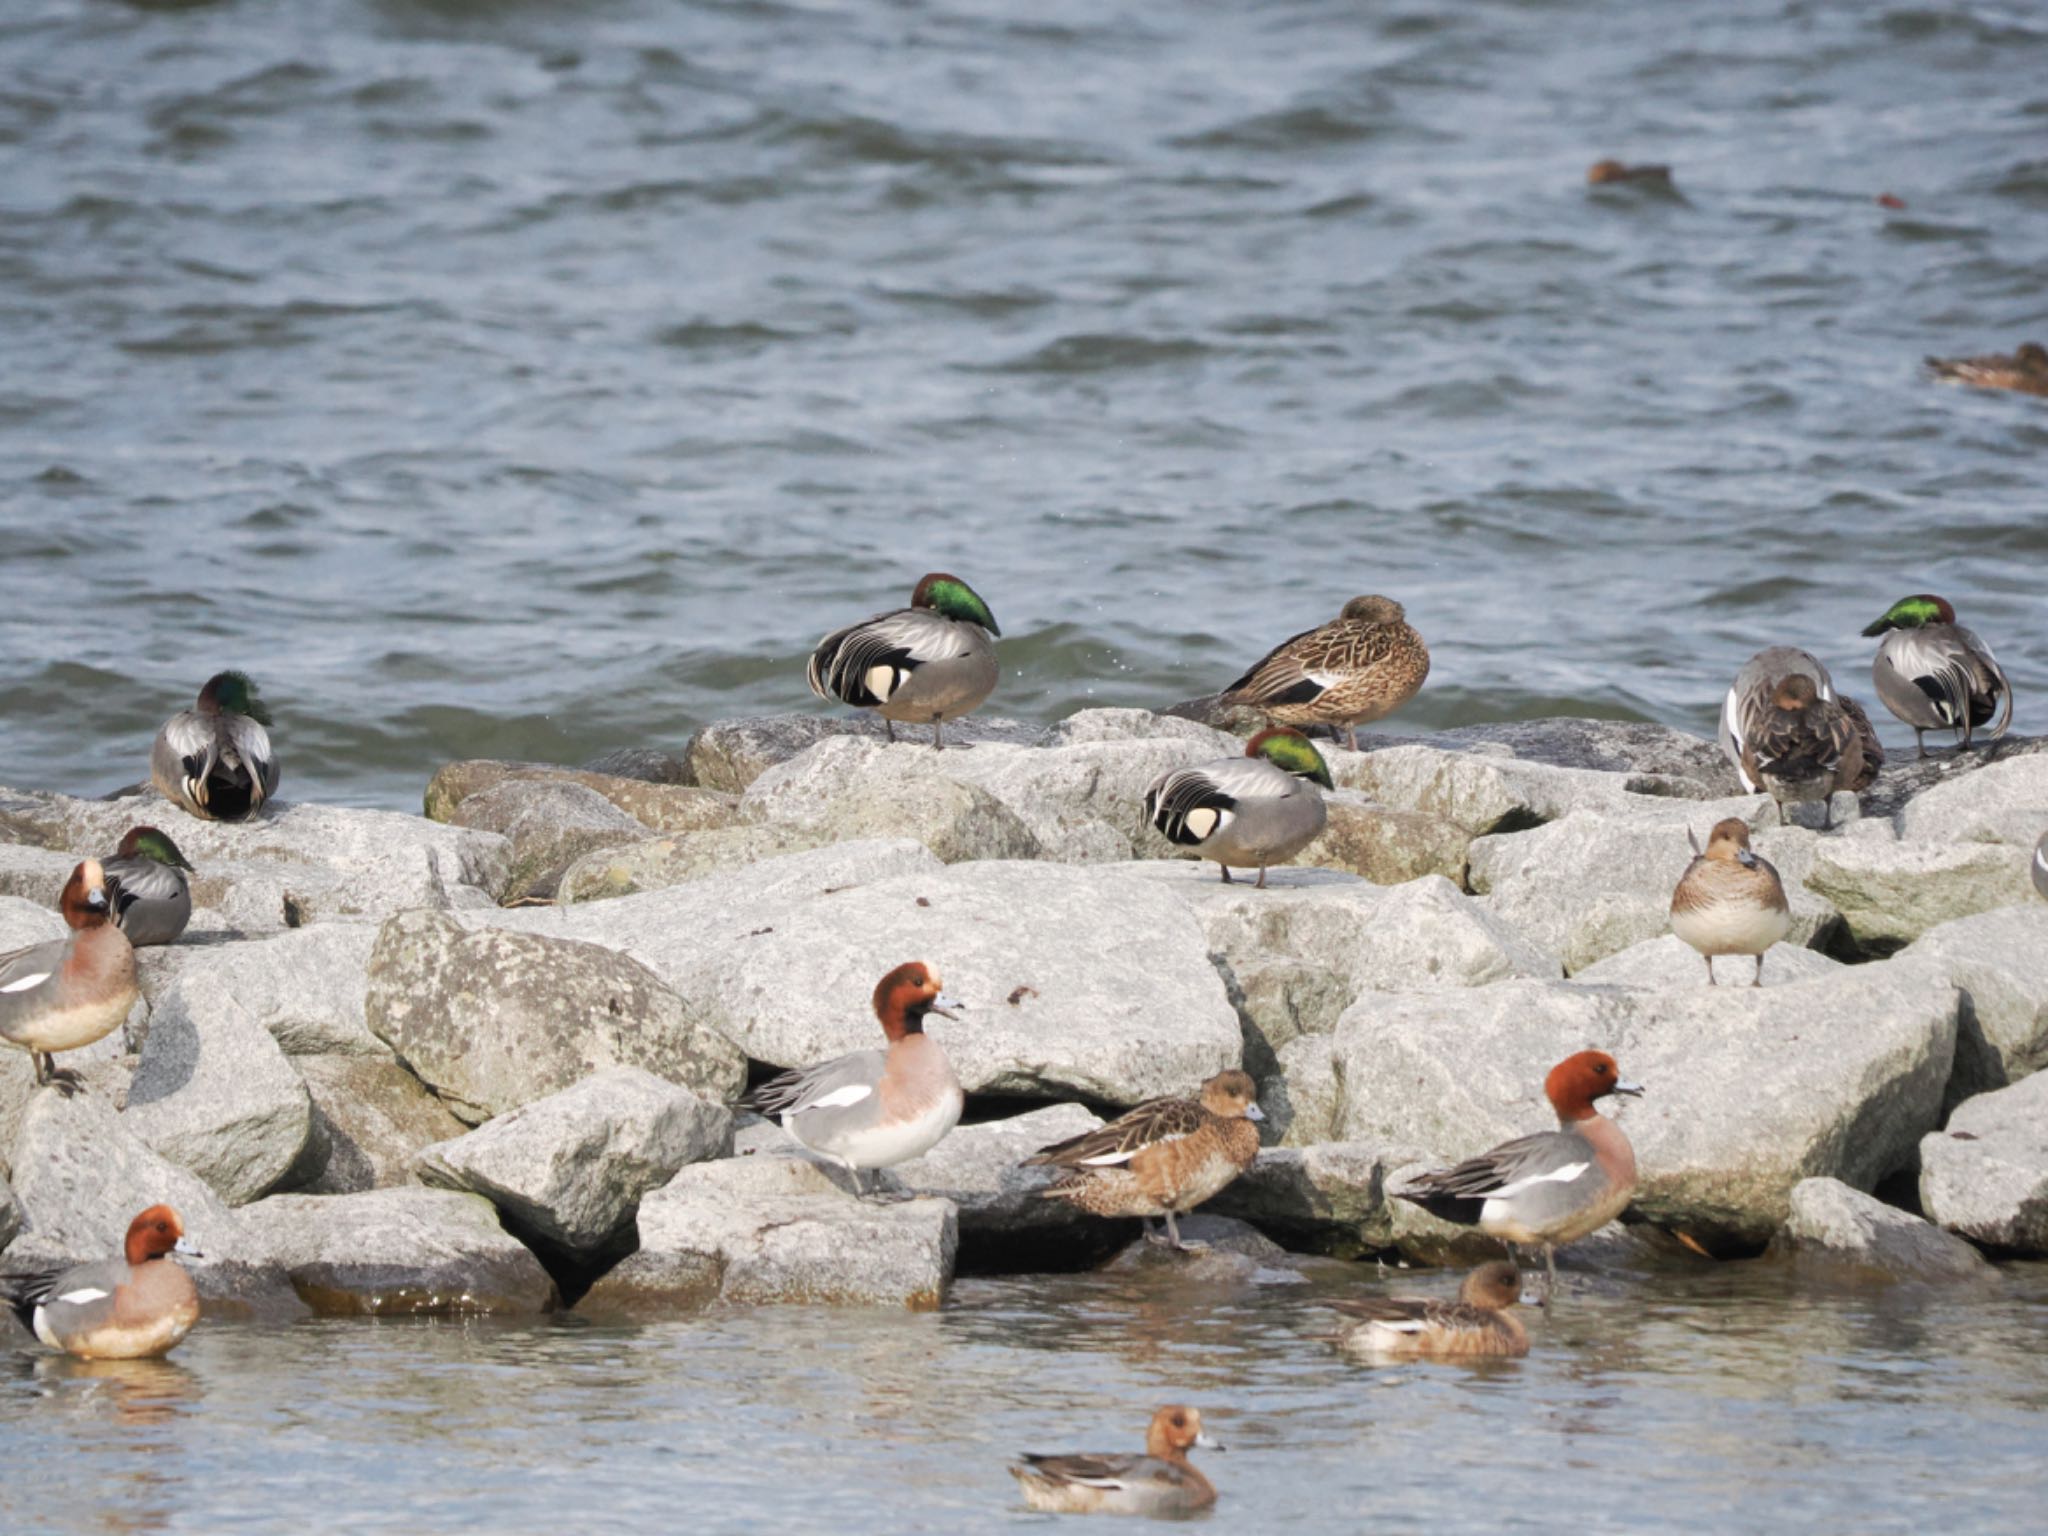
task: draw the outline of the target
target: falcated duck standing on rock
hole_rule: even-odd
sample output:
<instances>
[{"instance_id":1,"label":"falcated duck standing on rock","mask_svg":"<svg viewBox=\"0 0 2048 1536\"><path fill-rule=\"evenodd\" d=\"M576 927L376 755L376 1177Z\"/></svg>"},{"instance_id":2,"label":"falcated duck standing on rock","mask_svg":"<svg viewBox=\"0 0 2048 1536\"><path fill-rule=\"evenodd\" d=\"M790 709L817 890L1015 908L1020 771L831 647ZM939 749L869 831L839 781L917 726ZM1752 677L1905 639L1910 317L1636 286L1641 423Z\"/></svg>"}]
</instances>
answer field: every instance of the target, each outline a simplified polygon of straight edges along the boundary
<instances>
[{"instance_id":1,"label":"falcated duck standing on rock","mask_svg":"<svg viewBox=\"0 0 2048 1536\"><path fill-rule=\"evenodd\" d=\"M228 669L211 677L199 693L195 707L173 715L158 732L151 757L152 783L164 797L200 819L239 823L254 814L275 793L280 774L266 729L273 721L267 705L258 696L257 685L243 672Z\"/></svg>"},{"instance_id":2,"label":"falcated duck standing on rock","mask_svg":"<svg viewBox=\"0 0 2048 1536\"><path fill-rule=\"evenodd\" d=\"M1754 986L1760 986L1763 955L1790 932L1790 911L1782 881L1775 867L1751 850L1749 826L1739 818L1725 818L1713 827L1704 853L1694 844L1695 854L1675 887L1670 910L1671 931L1705 958L1710 985L1716 984L1712 962L1716 956L1743 954L1755 956Z\"/></svg>"},{"instance_id":3,"label":"falcated duck standing on rock","mask_svg":"<svg viewBox=\"0 0 2048 1536\"><path fill-rule=\"evenodd\" d=\"M1521 1299L1522 1277L1513 1262L1496 1261L1478 1266L1465 1276L1455 1301L1386 1297L1335 1300L1326 1304L1357 1320L1335 1340L1351 1353L1376 1357L1519 1358L1529 1353L1527 1332L1512 1311Z\"/></svg>"},{"instance_id":4,"label":"falcated duck standing on rock","mask_svg":"<svg viewBox=\"0 0 2048 1536\"><path fill-rule=\"evenodd\" d=\"M1885 636L1873 662L1874 688L1891 713L1914 730L1920 757L1925 757L1924 731L1940 729L1959 732L1960 746L1968 748L1977 729L1997 720L1987 737L1997 740L2010 726L2013 706L2010 684L1990 648L1974 632L1956 623L1955 609L1944 599L1929 593L1903 598L1862 631L1865 637Z\"/></svg>"},{"instance_id":5,"label":"falcated duck standing on rock","mask_svg":"<svg viewBox=\"0 0 2048 1536\"><path fill-rule=\"evenodd\" d=\"M1148 820L1170 841L1218 863L1224 883L1232 883L1230 867L1258 868L1257 888L1265 888L1267 866L1286 863L1323 832L1328 814L1319 790L1334 787L1327 765L1313 744L1293 729L1275 728L1262 731L1251 738L1242 757L1225 758L1160 776L1146 791L1145 808Z\"/></svg>"},{"instance_id":6,"label":"falcated duck standing on rock","mask_svg":"<svg viewBox=\"0 0 2048 1536\"><path fill-rule=\"evenodd\" d=\"M9 1276L8 1299L44 1344L79 1358L105 1360L151 1358L165 1355L188 1335L200 1316L200 1300L190 1277L170 1255L202 1256L185 1237L182 1223L173 1207L158 1204L139 1213L128 1226L121 1257L76 1266L55 1275Z\"/></svg>"},{"instance_id":7,"label":"falcated duck standing on rock","mask_svg":"<svg viewBox=\"0 0 2048 1536\"><path fill-rule=\"evenodd\" d=\"M193 905L186 873L192 869L169 835L152 826L137 826L124 834L115 856L102 862L109 903L115 922L135 948L172 944L186 929Z\"/></svg>"},{"instance_id":8,"label":"falcated duck standing on rock","mask_svg":"<svg viewBox=\"0 0 2048 1536\"><path fill-rule=\"evenodd\" d=\"M932 724L934 748L943 748L943 722L972 712L991 695L999 676L991 637L1001 633L987 605L967 583L947 573L930 573L917 582L908 607L877 615L828 635L815 647L806 672L813 693L881 714L890 742L895 741L893 722Z\"/></svg>"},{"instance_id":9,"label":"falcated duck standing on rock","mask_svg":"<svg viewBox=\"0 0 2048 1536\"><path fill-rule=\"evenodd\" d=\"M1124 1514L1159 1518L1190 1515L1213 1506L1218 1495L1209 1480L1188 1462L1190 1448L1223 1449L1203 1433L1200 1411L1181 1405L1157 1409L1148 1429L1145 1454L1026 1454L1010 1468L1030 1508L1044 1512Z\"/></svg>"},{"instance_id":10,"label":"falcated duck standing on rock","mask_svg":"<svg viewBox=\"0 0 2048 1536\"><path fill-rule=\"evenodd\" d=\"M1389 714L1417 694L1429 673L1430 657L1421 636L1406 622L1403 605L1384 596L1366 595L1348 601L1337 620L1284 640L1221 694L1220 702L1259 710L1277 723L1299 727L1322 725L1345 728L1350 749L1357 750L1356 727Z\"/></svg>"},{"instance_id":11,"label":"falcated duck standing on rock","mask_svg":"<svg viewBox=\"0 0 2048 1536\"><path fill-rule=\"evenodd\" d=\"M1024 1166L1057 1166L1071 1171L1041 1193L1043 1198L1065 1201L1101 1217L1165 1218L1165 1243L1184 1252L1204 1245L1181 1241L1176 1220L1218 1193L1254 1162L1260 1146L1256 1123L1264 1120L1252 1078L1242 1070L1230 1069L1204 1082L1199 1099L1161 1098L1147 1101L1106 1125L1039 1150Z\"/></svg>"},{"instance_id":12,"label":"falcated duck standing on rock","mask_svg":"<svg viewBox=\"0 0 2048 1536\"><path fill-rule=\"evenodd\" d=\"M964 1094L943 1047L923 1033L925 1017L933 1013L952 1019L959 1004L943 995L938 974L922 963L914 961L894 968L875 987L871 1004L889 1042L886 1050L860 1050L812 1067L789 1071L761 1085L741 1101L742 1105L776 1121L800 1144L850 1171L859 1195L862 1171L892 1166L924 1155L956 1126L964 1107Z\"/></svg>"},{"instance_id":13,"label":"falcated duck standing on rock","mask_svg":"<svg viewBox=\"0 0 2048 1536\"><path fill-rule=\"evenodd\" d=\"M37 1084L54 1084L67 1095L76 1084L72 1074L54 1069L52 1053L87 1047L122 1025L138 997L133 947L111 919L104 873L98 860L89 859L76 866L61 893L59 908L71 932L65 937L0 955L0 1038L32 1053Z\"/></svg>"}]
</instances>

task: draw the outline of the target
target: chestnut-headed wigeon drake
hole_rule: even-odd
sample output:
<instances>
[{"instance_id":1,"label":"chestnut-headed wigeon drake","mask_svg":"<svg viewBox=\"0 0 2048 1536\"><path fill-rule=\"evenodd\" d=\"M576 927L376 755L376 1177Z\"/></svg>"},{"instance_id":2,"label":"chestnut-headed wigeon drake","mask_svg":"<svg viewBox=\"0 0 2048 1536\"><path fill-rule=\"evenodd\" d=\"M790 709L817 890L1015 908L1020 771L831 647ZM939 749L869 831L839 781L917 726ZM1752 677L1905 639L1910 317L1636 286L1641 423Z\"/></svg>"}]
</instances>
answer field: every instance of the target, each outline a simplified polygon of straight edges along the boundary
<instances>
[{"instance_id":1,"label":"chestnut-headed wigeon drake","mask_svg":"<svg viewBox=\"0 0 2048 1536\"><path fill-rule=\"evenodd\" d=\"M183 1340L200 1317L200 1300L189 1276L170 1254L200 1255L185 1237L179 1215L168 1205L155 1205L137 1215L128 1227L122 1257L84 1264L51 1276L10 1279L10 1300L44 1344L83 1359L131 1359L161 1356Z\"/></svg>"},{"instance_id":2,"label":"chestnut-headed wigeon drake","mask_svg":"<svg viewBox=\"0 0 2048 1536\"><path fill-rule=\"evenodd\" d=\"M1993 354L1961 358L1925 358L1927 366L1941 379L1982 388L2002 389L2048 396L2048 349L2034 342L2020 344L2013 355Z\"/></svg>"},{"instance_id":3,"label":"chestnut-headed wigeon drake","mask_svg":"<svg viewBox=\"0 0 2048 1536\"><path fill-rule=\"evenodd\" d=\"M1861 632L1866 637L1885 636L1873 660L1872 679L1880 700L1893 715L1915 731L1918 756L1925 757L1924 733L1930 729L1959 732L1961 748L1968 748L1977 729L1991 724L1987 739L1998 739L2009 729L2013 711L2012 687L1990 647L1974 632L1956 622L1956 613L1949 601L1930 593L1902 598Z\"/></svg>"},{"instance_id":4,"label":"chestnut-headed wigeon drake","mask_svg":"<svg viewBox=\"0 0 2048 1536\"><path fill-rule=\"evenodd\" d=\"M1671 931L1705 958L1710 985L1716 984L1712 962L1717 955L1754 955L1756 968L1752 986L1760 986L1764 953L1788 934L1791 922L1787 897L1776 868L1751 850L1749 826L1739 818L1727 818L1713 826L1705 852L1697 851L1674 889L1670 912Z\"/></svg>"},{"instance_id":5,"label":"chestnut-headed wigeon drake","mask_svg":"<svg viewBox=\"0 0 2048 1536\"><path fill-rule=\"evenodd\" d=\"M823 637L806 666L810 688L818 696L873 710L883 718L889 741L895 742L893 722L932 724L934 748L943 749L943 721L973 712L992 693L999 677L992 638L1001 634L987 603L961 578L943 572L926 574L915 587L908 607L879 614Z\"/></svg>"},{"instance_id":6,"label":"chestnut-headed wigeon drake","mask_svg":"<svg viewBox=\"0 0 2048 1536\"><path fill-rule=\"evenodd\" d=\"M851 1171L857 1193L861 1193L861 1171L887 1167L919 1157L945 1137L958 1122L964 1107L964 1093L943 1048L923 1032L927 1014L956 1018L960 1004L944 995L938 973L920 961L893 968L876 986L871 1003L889 1043L885 1050L856 1051L816 1066L788 1071L759 1086L742 1100L743 1105L777 1121L800 1144Z\"/></svg>"},{"instance_id":7,"label":"chestnut-headed wigeon drake","mask_svg":"<svg viewBox=\"0 0 2048 1536\"><path fill-rule=\"evenodd\" d=\"M1545 1092L1557 1115L1560 1129L1513 1139L1451 1168L1423 1174L1395 1194L1450 1222L1475 1227L1510 1244L1540 1245L1544 1251L1549 1288L1555 1287L1554 1249L1595 1231L1626 1208L1638 1177L1633 1149L1621 1128L1594 1109L1595 1101L1610 1094L1641 1095L1643 1087L1623 1080L1613 1056L1589 1049L1558 1063L1545 1078Z\"/></svg>"},{"instance_id":8,"label":"chestnut-headed wigeon drake","mask_svg":"<svg viewBox=\"0 0 2048 1536\"><path fill-rule=\"evenodd\" d=\"M1513 1309L1521 1300L1521 1274L1512 1262L1494 1261L1476 1267L1463 1278L1457 1300L1450 1302L1416 1298L1365 1298L1331 1301L1328 1305L1359 1320L1339 1335L1337 1342L1353 1353L1384 1357L1520 1358L1528 1353L1527 1333Z\"/></svg>"},{"instance_id":9,"label":"chestnut-headed wigeon drake","mask_svg":"<svg viewBox=\"0 0 2048 1536\"><path fill-rule=\"evenodd\" d=\"M91 1046L123 1023L138 997L133 947L111 918L106 880L100 862L89 858L75 867L60 895L59 908L71 931L67 936L0 955L0 1039L32 1053L37 1084L52 1084L68 1095L76 1082L72 1074L55 1070L51 1054Z\"/></svg>"},{"instance_id":10,"label":"chestnut-headed wigeon drake","mask_svg":"<svg viewBox=\"0 0 2048 1536\"><path fill-rule=\"evenodd\" d=\"M114 921L135 948L166 945L176 941L188 924L193 904L187 874L192 868L169 836L153 826L136 826L123 835L115 856L101 862Z\"/></svg>"},{"instance_id":11,"label":"chestnut-headed wigeon drake","mask_svg":"<svg viewBox=\"0 0 2048 1536\"><path fill-rule=\"evenodd\" d=\"M1216 1501L1216 1488L1187 1459L1190 1448L1224 1449L1204 1434L1199 1410L1177 1405L1158 1408L1148 1428L1145 1454L1026 1454L1009 1469L1020 1485L1027 1505L1042 1512L1119 1514L1160 1517L1186 1516L1210 1508Z\"/></svg>"},{"instance_id":12,"label":"chestnut-headed wigeon drake","mask_svg":"<svg viewBox=\"0 0 2048 1536\"><path fill-rule=\"evenodd\" d=\"M238 823L253 814L275 793L280 773L266 729L273 721L268 707L258 696L257 686L244 672L229 669L210 678L198 695L195 708L175 713L160 729L151 752L152 783L164 797L197 818Z\"/></svg>"},{"instance_id":13,"label":"chestnut-headed wigeon drake","mask_svg":"<svg viewBox=\"0 0 2048 1536\"><path fill-rule=\"evenodd\" d=\"M1230 1069L1204 1082L1199 1099L1163 1098L1146 1101L1107 1125L1041 1149L1024 1166L1056 1166L1071 1170L1040 1197L1069 1202L1093 1214L1110 1217L1165 1218L1166 1242L1178 1250L1195 1250L1205 1245L1181 1242L1176 1219L1215 1195L1253 1163L1260 1149L1256 1123L1264 1120L1252 1078L1242 1070Z\"/></svg>"},{"instance_id":14,"label":"chestnut-headed wigeon drake","mask_svg":"<svg viewBox=\"0 0 2048 1536\"><path fill-rule=\"evenodd\" d=\"M1257 868L1256 888L1265 889L1268 865L1285 864L1323 832L1328 816L1320 789L1333 788L1331 775L1319 751L1300 733L1290 728L1272 728L1258 732L1247 743L1244 754L1166 773L1149 786L1144 802L1147 818L1168 840L1218 863L1223 883L1232 883L1230 867Z\"/></svg>"},{"instance_id":15,"label":"chestnut-headed wigeon drake","mask_svg":"<svg viewBox=\"0 0 2048 1536\"><path fill-rule=\"evenodd\" d=\"M1284 640L1221 693L1221 702L1257 709L1279 724L1301 727L1320 725L1345 728L1350 749L1357 750L1356 727L1387 716L1414 696L1426 680L1431 660L1422 636L1407 623L1403 605L1383 595L1364 595L1348 600L1337 619Z\"/></svg>"}]
</instances>

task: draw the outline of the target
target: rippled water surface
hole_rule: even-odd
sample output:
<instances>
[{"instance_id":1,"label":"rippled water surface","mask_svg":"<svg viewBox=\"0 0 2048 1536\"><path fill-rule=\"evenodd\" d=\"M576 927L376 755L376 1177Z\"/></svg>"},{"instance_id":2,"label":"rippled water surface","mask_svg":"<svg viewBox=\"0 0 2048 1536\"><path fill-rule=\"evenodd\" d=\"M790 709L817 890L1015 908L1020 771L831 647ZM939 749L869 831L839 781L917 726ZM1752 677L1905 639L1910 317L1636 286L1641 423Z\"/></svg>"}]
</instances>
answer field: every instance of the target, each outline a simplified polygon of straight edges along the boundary
<instances>
[{"instance_id":1,"label":"rippled water surface","mask_svg":"<svg viewBox=\"0 0 2048 1536\"><path fill-rule=\"evenodd\" d=\"M269 1329L205 1324L169 1362L90 1367L55 1359L0 1370L0 1524L18 1531L451 1531L970 1532L1057 1523L1024 1511L1003 1466L1016 1451L1123 1448L1161 1401L1191 1400L1229 1454L1198 1456L1222 1491L1215 1526L1309 1533L1381 1530L2019 1532L2038 1530L2048 1477L2040 1452L2048 1429L2048 1267L2016 1269L1991 1292L1827 1292L1751 1264L1633 1284L1582 1280L1552 1320L1535 1319L1530 1358L1481 1366L1354 1366L1317 1338L1330 1324L1311 1296L1385 1284L1366 1269L1312 1279L1197 1280L1156 1268L1135 1276L961 1282L942 1314L772 1310L623 1330L567 1321L531 1325L328 1322Z\"/></svg>"},{"instance_id":2,"label":"rippled water surface","mask_svg":"<svg viewBox=\"0 0 2048 1536\"><path fill-rule=\"evenodd\" d=\"M2048 330L2048 14L2027 4L1854 5L1752 0L1673 11L1568 0L1119 4L1112 0L878 0L858 4L571 0L10 0L0 30L0 781L98 792L139 777L151 728L222 663L249 666L277 705L288 795L409 805L435 760L482 753L579 760L619 743L676 744L704 718L809 705L799 658L826 627L901 600L920 571L949 567L978 584L1006 630L1000 712L1046 719L1088 702L1160 703L1217 687L1266 646L1367 589L1399 595L1435 649L1436 672L1402 723L1429 725L1569 709L1708 726L1718 690L1758 643L1797 640L1861 677L1861 625L1906 591L1940 590L2002 651L2033 729L2048 679L2041 611L2048 401L1934 385L1920 355L2003 349ZM1678 192L1586 187L1586 164L1606 154L1675 164Z\"/></svg>"}]
</instances>

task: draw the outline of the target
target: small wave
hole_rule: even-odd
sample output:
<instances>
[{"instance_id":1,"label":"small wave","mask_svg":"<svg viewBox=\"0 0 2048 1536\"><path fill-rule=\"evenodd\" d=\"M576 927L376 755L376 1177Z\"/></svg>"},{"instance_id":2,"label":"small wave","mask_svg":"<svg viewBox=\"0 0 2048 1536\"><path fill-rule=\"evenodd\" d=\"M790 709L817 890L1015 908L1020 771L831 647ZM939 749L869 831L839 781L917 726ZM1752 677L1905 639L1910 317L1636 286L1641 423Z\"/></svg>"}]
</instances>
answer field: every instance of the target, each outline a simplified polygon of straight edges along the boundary
<instances>
[{"instance_id":1,"label":"small wave","mask_svg":"<svg viewBox=\"0 0 2048 1536\"><path fill-rule=\"evenodd\" d=\"M1210 356L1214 349L1191 338L1157 338L1120 334L1085 333L1063 336L988 371L1016 373L1082 374L1172 366L1194 362Z\"/></svg>"}]
</instances>

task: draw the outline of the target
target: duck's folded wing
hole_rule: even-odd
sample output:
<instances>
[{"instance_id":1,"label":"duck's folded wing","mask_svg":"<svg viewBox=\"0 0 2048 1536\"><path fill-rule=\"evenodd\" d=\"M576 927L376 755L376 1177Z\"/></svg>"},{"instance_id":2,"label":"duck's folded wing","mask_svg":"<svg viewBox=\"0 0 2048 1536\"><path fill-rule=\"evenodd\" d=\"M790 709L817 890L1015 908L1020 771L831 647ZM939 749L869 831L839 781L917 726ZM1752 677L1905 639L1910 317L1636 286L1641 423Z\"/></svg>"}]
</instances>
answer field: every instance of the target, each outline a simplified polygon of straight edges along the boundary
<instances>
[{"instance_id":1,"label":"duck's folded wing","mask_svg":"<svg viewBox=\"0 0 2048 1536\"><path fill-rule=\"evenodd\" d=\"M221 731L226 740L223 761L231 759L239 763L252 785L251 808L259 804L273 792L278 782L278 769L267 732L260 722L248 716L230 714L221 717Z\"/></svg>"},{"instance_id":2,"label":"duck's folded wing","mask_svg":"<svg viewBox=\"0 0 2048 1536\"><path fill-rule=\"evenodd\" d=\"M1336 675L1320 671L1323 647L1315 642L1321 628L1306 630L1280 643L1224 691L1221 697L1253 705L1306 704L1314 701L1337 680Z\"/></svg>"},{"instance_id":3,"label":"duck's folded wing","mask_svg":"<svg viewBox=\"0 0 2048 1536\"><path fill-rule=\"evenodd\" d=\"M63 964L65 940L56 938L0 955L0 1008L10 999L22 997L43 985Z\"/></svg>"},{"instance_id":4,"label":"duck's folded wing","mask_svg":"<svg viewBox=\"0 0 2048 1536\"><path fill-rule=\"evenodd\" d=\"M1198 846L1235 817L1238 800L1224 789L1209 772L1199 769L1181 769L1168 774L1149 788L1146 798L1147 819L1170 841L1181 846Z\"/></svg>"},{"instance_id":5,"label":"duck's folded wing","mask_svg":"<svg viewBox=\"0 0 2048 1536\"><path fill-rule=\"evenodd\" d=\"M1510 1141L1449 1168L1418 1176L1397 1194L1484 1200L1514 1194L1534 1183L1561 1181L1573 1168L1583 1169L1590 1155L1577 1137L1554 1132L1541 1132Z\"/></svg>"},{"instance_id":6,"label":"duck's folded wing","mask_svg":"<svg viewBox=\"0 0 2048 1536\"><path fill-rule=\"evenodd\" d=\"M847 1108L872 1098L886 1063L885 1053L877 1049L847 1054L818 1065L786 1072L760 1085L741 1099L742 1106L771 1118L817 1109Z\"/></svg>"},{"instance_id":7,"label":"duck's folded wing","mask_svg":"<svg viewBox=\"0 0 2048 1536\"><path fill-rule=\"evenodd\" d=\"M1044 1148L1025 1161L1025 1166L1106 1167L1126 1163L1144 1149L1191 1135L1204 1123L1205 1113L1200 1105L1187 1099L1163 1098L1147 1101L1102 1127Z\"/></svg>"},{"instance_id":8,"label":"duck's folded wing","mask_svg":"<svg viewBox=\"0 0 2048 1536\"><path fill-rule=\"evenodd\" d=\"M1110 1489L1128 1486L1133 1475L1147 1458L1136 1455L1099 1455L1077 1454L1045 1455L1026 1453L1019 1458L1029 1470L1059 1482Z\"/></svg>"},{"instance_id":9,"label":"duck's folded wing","mask_svg":"<svg viewBox=\"0 0 2048 1536\"><path fill-rule=\"evenodd\" d=\"M2001 701L2000 713L1997 723L1988 733L1991 738L2002 736L2011 723L2013 709L2013 695L2009 681L1991 648L1975 632L1957 625L1957 633L1974 654L1983 674L1983 681L1991 686L1980 689L1984 692L1996 691Z\"/></svg>"},{"instance_id":10,"label":"duck's folded wing","mask_svg":"<svg viewBox=\"0 0 2048 1536\"><path fill-rule=\"evenodd\" d=\"M824 637L808 662L807 674L813 693L860 707L878 707L888 702L911 673L924 664L970 654L971 635L981 633L975 626L961 624L919 609L903 609L875 616Z\"/></svg>"},{"instance_id":11,"label":"duck's folded wing","mask_svg":"<svg viewBox=\"0 0 2048 1536\"><path fill-rule=\"evenodd\" d=\"M184 780L203 784L217 762L217 738L211 722L196 712L187 710L172 716L161 730L155 747L156 767L159 776L173 783Z\"/></svg>"},{"instance_id":12,"label":"duck's folded wing","mask_svg":"<svg viewBox=\"0 0 2048 1536\"><path fill-rule=\"evenodd\" d=\"M1322 1304L1349 1317L1364 1321L1384 1323L1396 1327L1420 1327L1434 1303L1414 1298L1382 1297L1330 1299Z\"/></svg>"}]
</instances>

